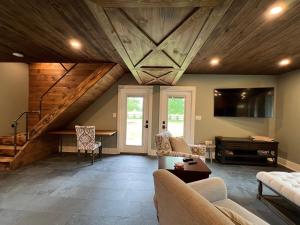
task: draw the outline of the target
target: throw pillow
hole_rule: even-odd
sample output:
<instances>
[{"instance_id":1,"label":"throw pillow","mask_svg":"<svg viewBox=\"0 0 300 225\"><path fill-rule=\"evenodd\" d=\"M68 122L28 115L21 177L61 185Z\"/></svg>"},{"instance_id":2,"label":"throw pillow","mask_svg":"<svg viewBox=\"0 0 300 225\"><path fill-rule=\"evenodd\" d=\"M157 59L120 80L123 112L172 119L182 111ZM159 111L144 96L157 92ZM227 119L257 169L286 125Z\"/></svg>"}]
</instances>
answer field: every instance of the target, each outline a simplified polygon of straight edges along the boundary
<instances>
[{"instance_id":1,"label":"throw pillow","mask_svg":"<svg viewBox=\"0 0 300 225\"><path fill-rule=\"evenodd\" d=\"M155 137L156 146L159 152L162 152L166 153L171 151L172 150L171 147L169 139L170 135L170 133L168 132L163 132L159 134Z\"/></svg>"},{"instance_id":2,"label":"throw pillow","mask_svg":"<svg viewBox=\"0 0 300 225\"><path fill-rule=\"evenodd\" d=\"M255 225L249 221L245 219L237 213L232 210L228 208L219 206L214 206L228 218L236 225Z\"/></svg>"},{"instance_id":3,"label":"throw pillow","mask_svg":"<svg viewBox=\"0 0 300 225\"><path fill-rule=\"evenodd\" d=\"M169 139L171 144L172 150L177 152L181 152L185 153L192 154L192 153L189 146L188 145L185 141L183 137L170 137Z\"/></svg>"}]
</instances>

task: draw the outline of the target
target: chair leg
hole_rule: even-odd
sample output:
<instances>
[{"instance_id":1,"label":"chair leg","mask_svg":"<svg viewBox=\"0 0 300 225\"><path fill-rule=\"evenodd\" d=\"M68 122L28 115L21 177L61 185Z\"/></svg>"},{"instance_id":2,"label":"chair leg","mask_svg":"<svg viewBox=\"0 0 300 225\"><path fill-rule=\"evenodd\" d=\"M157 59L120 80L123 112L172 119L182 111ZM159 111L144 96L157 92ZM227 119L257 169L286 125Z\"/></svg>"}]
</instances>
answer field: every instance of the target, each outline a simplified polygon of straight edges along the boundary
<instances>
[{"instance_id":1,"label":"chair leg","mask_svg":"<svg viewBox=\"0 0 300 225\"><path fill-rule=\"evenodd\" d=\"M85 150L85 157L87 157L87 150Z\"/></svg>"},{"instance_id":2,"label":"chair leg","mask_svg":"<svg viewBox=\"0 0 300 225\"><path fill-rule=\"evenodd\" d=\"M77 163L81 162L80 161L80 150L78 148L77 159Z\"/></svg>"},{"instance_id":3,"label":"chair leg","mask_svg":"<svg viewBox=\"0 0 300 225\"><path fill-rule=\"evenodd\" d=\"M99 146L98 151L99 149L99 153L98 156L101 160L102 156L102 146Z\"/></svg>"},{"instance_id":4,"label":"chair leg","mask_svg":"<svg viewBox=\"0 0 300 225\"><path fill-rule=\"evenodd\" d=\"M94 164L94 150L93 149L91 154L92 156L92 164Z\"/></svg>"}]
</instances>

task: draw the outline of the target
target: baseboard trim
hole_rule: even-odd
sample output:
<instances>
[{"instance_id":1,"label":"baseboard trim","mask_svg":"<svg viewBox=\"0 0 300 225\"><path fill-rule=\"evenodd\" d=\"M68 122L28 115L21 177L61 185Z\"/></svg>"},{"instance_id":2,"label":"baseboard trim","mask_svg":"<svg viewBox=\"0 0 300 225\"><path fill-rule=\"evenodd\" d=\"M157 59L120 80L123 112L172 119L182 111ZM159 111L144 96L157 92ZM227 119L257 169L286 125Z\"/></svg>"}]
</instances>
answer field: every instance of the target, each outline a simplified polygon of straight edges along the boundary
<instances>
[{"instance_id":1,"label":"baseboard trim","mask_svg":"<svg viewBox=\"0 0 300 225\"><path fill-rule=\"evenodd\" d=\"M287 167L287 168L292 170L298 172L300 171L300 164L295 163L283 158L279 157L278 158L278 164L283 165L281 166Z\"/></svg>"},{"instance_id":2,"label":"baseboard trim","mask_svg":"<svg viewBox=\"0 0 300 225\"><path fill-rule=\"evenodd\" d=\"M102 151L103 154L120 154L119 149L117 148L103 148ZM69 153L73 153L77 152L77 150L76 146L63 146L63 152Z\"/></svg>"}]
</instances>

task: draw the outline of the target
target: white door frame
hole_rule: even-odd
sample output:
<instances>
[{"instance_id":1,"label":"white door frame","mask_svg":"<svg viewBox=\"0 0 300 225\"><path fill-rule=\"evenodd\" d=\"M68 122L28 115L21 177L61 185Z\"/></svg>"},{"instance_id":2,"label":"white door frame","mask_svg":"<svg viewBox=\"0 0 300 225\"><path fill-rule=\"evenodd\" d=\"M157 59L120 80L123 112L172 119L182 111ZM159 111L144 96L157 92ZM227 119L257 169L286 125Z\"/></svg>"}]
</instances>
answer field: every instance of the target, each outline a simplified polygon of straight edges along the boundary
<instances>
[{"instance_id":1,"label":"white door frame","mask_svg":"<svg viewBox=\"0 0 300 225\"><path fill-rule=\"evenodd\" d=\"M169 91L175 93L175 94L178 93L179 94L185 92L190 92L191 94L191 115L190 113L191 120L190 125L191 129L190 134L187 140L185 140L192 144L194 143L195 122L195 114L196 94L196 87L192 86L161 86L160 89L160 104L159 123L159 130L162 131L162 119L163 121L162 115L163 113L161 112L166 103L161 101L162 97L162 96L164 93Z\"/></svg>"},{"instance_id":2,"label":"white door frame","mask_svg":"<svg viewBox=\"0 0 300 225\"><path fill-rule=\"evenodd\" d=\"M153 86L131 85L119 85L118 88L118 113L117 122L118 138L118 142L117 144L119 152L141 153L148 153L148 155L151 151L151 147L152 119L152 106ZM138 93L142 90L147 96L149 104L148 107L148 134L145 139L147 143L144 143L145 147L146 148L144 152L142 151L138 152L132 151L127 151L125 147L127 146L124 142L125 138L125 134L126 135L122 126L122 121L126 120L122 114L122 106L124 106L124 104L122 96L124 93L129 92L129 91Z\"/></svg>"}]
</instances>

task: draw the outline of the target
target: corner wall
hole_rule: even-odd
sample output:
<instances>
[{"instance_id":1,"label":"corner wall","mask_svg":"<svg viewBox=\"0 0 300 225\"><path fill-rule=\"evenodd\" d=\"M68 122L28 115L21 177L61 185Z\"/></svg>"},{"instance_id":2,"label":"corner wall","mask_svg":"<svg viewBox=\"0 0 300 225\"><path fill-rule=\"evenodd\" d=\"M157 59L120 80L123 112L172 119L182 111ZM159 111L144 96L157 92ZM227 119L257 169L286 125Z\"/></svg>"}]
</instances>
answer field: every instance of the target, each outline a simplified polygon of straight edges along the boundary
<instances>
[{"instance_id":1,"label":"corner wall","mask_svg":"<svg viewBox=\"0 0 300 225\"><path fill-rule=\"evenodd\" d=\"M276 137L280 143L279 148L279 156L284 159L285 159L294 163L300 164L300 70L280 75L278 80L277 99L277 106L276 129Z\"/></svg>"},{"instance_id":2,"label":"corner wall","mask_svg":"<svg viewBox=\"0 0 300 225\"><path fill-rule=\"evenodd\" d=\"M29 77L28 73L29 69L27 64L23 63L0 63L0 117L0 135L8 135L13 133L11 126L12 121L13 121L23 112L28 110L28 94L29 82L28 84ZM20 123L20 131L24 131L24 122L23 119Z\"/></svg>"}]
</instances>

